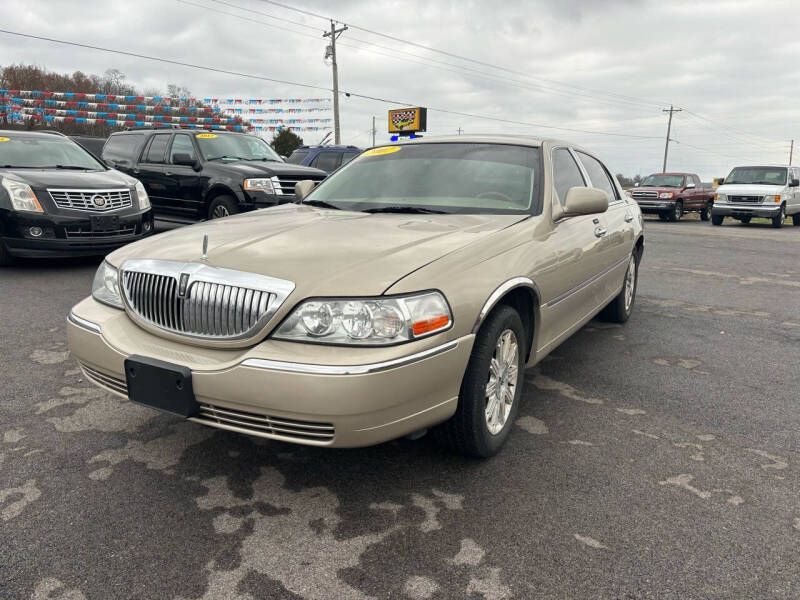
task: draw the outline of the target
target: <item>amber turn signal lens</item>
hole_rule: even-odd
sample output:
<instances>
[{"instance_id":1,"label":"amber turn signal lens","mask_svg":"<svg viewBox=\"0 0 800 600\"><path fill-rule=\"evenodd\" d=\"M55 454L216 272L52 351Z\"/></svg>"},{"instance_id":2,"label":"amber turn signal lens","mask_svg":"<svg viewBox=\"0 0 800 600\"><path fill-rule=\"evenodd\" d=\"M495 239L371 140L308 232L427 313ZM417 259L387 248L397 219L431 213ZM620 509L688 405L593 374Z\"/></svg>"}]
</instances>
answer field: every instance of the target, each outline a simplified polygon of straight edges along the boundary
<instances>
[{"instance_id":1,"label":"amber turn signal lens","mask_svg":"<svg viewBox=\"0 0 800 600\"><path fill-rule=\"evenodd\" d=\"M431 319L416 322L412 324L412 329L414 336L418 336L427 333L441 329L448 326L450 322L450 318L446 315L442 315Z\"/></svg>"}]
</instances>

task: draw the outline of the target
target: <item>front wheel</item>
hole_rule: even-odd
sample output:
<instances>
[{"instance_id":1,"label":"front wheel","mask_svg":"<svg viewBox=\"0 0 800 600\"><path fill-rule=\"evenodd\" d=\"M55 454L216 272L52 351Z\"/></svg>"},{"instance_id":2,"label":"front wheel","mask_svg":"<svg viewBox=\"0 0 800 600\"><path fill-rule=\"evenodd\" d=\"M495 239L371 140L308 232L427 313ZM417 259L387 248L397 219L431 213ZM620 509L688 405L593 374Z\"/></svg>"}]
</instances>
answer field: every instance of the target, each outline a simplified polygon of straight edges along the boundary
<instances>
[{"instance_id":1,"label":"front wheel","mask_svg":"<svg viewBox=\"0 0 800 600\"><path fill-rule=\"evenodd\" d=\"M441 444L465 455L483 458L495 455L507 440L519 409L524 373L526 342L525 330L518 312L509 306L501 305L494 310L485 321L476 337L468 365L461 385L456 412L451 418L434 429L435 436Z\"/></svg>"},{"instance_id":2,"label":"front wheel","mask_svg":"<svg viewBox=\"0 0 800 600\"><path fill-rule=\"evenodd\" d=\"M630 257L622 288L620 292L601 312L599 316L604 320L617 323L625 323L631 316L634 303L638 279L638 261L635 253Z\"/></svg>"},{"instance_id":3,"label":"front wheel","mask_svg":"<svg viewBox=\"0 0 800 600\"><path fill-rule=\"evenodd\" d=\"M724 220L724 216L718 215L712 215L711 218L712 225L717 226L721 226Z\"/></svg>"},{"instance_id":4,"label":"front wheel","mask_svg":"<svg viewBox=\"0 0 800 600\"><path fill-rule=\"evenodd\" d=\"M675 204L673 208L669 214L669 220L674 222L680 220L683 214L683 206L681 200L675 202Z\"/></svg>"},{"instance_id":5,"label":"front wheel","mask_svg":"<svg viewBox=\"0 0 800 600\"><path fill-rule=\"evenodd\" d=\"M700 217L702 221L708 221L710 217L712 207L712 203L710 202L706 204L706 205L700 212Z\"/></svg>"},{"instance_id":6,"label":"front wheel","mask_svg":"<svg viewBox=\"0 0 800 600\"><path fill-rule=\"evenodd\" d=\"M209 206L208 213L208 218L211 219L222 218L241 212L235 198L231 196L223 195L213 199Z\"/></svg>"},{"instance_id":7,"label":"front wheel","mask_svg":"<svg viewBox=\"0 0 800 600\"><path fill-rule=\"evenodd\" d=\"M782 228L786 216L785 211L785 207L782 203L779 212L776 216L772 218L772 227L777 228Z\"/></svg>"}]
</instances>

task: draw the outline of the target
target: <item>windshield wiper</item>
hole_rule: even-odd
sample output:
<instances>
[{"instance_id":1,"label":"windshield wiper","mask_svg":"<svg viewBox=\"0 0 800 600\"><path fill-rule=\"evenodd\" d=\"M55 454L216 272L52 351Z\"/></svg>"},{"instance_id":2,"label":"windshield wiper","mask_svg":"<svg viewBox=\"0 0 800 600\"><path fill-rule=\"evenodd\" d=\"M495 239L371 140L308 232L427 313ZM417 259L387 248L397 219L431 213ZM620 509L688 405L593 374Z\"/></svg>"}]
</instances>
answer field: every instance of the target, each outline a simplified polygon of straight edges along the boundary
<instances>
[{"instance_id":1,"label":"windshield wiper","mask_svg":"<svg viewBox=\"0 0 800 600\"><path fill-rule=\"evenodd\" d=\"M236 156L223 155L223 156L214 157L207 160L219 160L224 159L243 160L248 160L242 157Z\"/></svg>"},{"instance_id":2,"label":"windshield wiper","mask_svg":"<svg viewBox=\"0 0 800 600\"><path fill-rule=\"evenodd\" d=\"M47 168L52 168L70 170L93 170L93 167L80 166L74 165L64 165L58 164L53 167L44 167Z\"/></svg>"},{"instance_id":3,"label":"windshield wiper","mask_svg":"<svg viewBox=\"0 0 800 600\"><path fill-rule=\"evenodd\" d=\"M396 213L419 214L448 214L444 211L420 207L396 205L397 206L388 206L363 210L362 212L374 214L375 213Z\"/></svg>"},{"instance_id":4,"label":"windshield wiper","mask_svg":"<svg viewBox=\"0 0 800 600\"><path fill-rule=\"evenodd\" d=\"M320 200L303 200L300 204L336 210L345 210L340 207L336 205Z\"/></svg>"}]
</instances>

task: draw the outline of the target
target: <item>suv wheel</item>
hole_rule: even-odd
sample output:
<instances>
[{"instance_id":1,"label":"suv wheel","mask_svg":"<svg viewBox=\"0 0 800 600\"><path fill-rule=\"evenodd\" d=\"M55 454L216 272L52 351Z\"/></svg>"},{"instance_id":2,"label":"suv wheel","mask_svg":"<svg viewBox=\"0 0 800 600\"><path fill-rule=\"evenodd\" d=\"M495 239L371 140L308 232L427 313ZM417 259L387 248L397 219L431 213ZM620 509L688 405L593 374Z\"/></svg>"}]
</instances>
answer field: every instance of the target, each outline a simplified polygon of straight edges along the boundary
<instances>
[{"instance_id":1,"label":"suv wheel","mask_svg":"<svg viewBox=\"0 0 800 600\"><path fill-rule=\"evenodd\" d=\"M712 225L717 226L721 226L723 222L724 218L724 216L720 215L713 215L712 213L711 219Z\"/></svg>"},{"instance_id":2,"label":"suv wheel","mask_svg":"<svg viewBox=\"0 0 800 600\"><path fill-rule=\"evenodd\" d=\"M501 305L494 310L483 324L476 338L466 372L462 381L457 409L453 417L435 428L434 433L438 441L443 445L466 455L484 458L496 454L503 446L509 435L518 412L523 384L525 357L525 330L519 314L509 306Z\"/></svg>"},{"instance_id":3,"label":"suv wheel","mask_svg":"<svg viewBox=\"0 0 800 600\"><path fill-rule=\"evenodd\" d=\"M631 316L634 303L638 280L638 260L635 252L630 257L622 288L619 294L603 309L599 315L601 319L617 323L625 323Z\"/></svg>"},{"instance_id":4,"label":"suv wheel","mask_svg":"<svg viewBox=\"0 0 800 600\"><path fill-rule=\"evenodd\" d=\"M681 200L676 201L674 206L668 217L670 221L674 222L680 220L683 214L683 205Z\"/></svg>"},{"instance_id":5,"label":"suv wheel","mask_svg":"<svg viewBox=\"0 0 800 600\"><path fill-rule=\"evenodd\" d=\"M702 221L707 221L709 220L712 208L712 202L708 202L704 208L700 210L700 217Z\"/></svg>"},{"instance_id":6,"label":"suv wheel","mask_svg":"<svg viewBox=\"0 0 800 600\"><path fill-rule=\"evenodd\" d=\"M210 203L208 211L208 218L210 219L223 218L240 212L238 204L233 196L224 195L218 196Z\"/></svg>"},{"instance_id":7,"label":"suv wheel","mask_svg":"<svg viewBox=\"0 0 800 600\"><path fill-rule=\"evenodd\" d=\"M786 216L785 211L785 205L781 204L781 206L778 215L772 218L772 227L776 228L780 228L783 224Z\"/></svg>"}]
</instances>

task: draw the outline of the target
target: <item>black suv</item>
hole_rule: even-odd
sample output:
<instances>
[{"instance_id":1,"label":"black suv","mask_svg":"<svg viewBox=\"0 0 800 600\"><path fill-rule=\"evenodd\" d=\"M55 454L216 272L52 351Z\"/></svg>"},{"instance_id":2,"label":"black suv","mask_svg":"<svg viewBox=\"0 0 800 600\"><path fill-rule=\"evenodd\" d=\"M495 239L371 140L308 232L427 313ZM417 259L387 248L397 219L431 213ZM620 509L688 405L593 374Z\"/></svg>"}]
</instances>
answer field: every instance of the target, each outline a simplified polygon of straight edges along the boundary
<instances>
[{"instance_id":1,"label":"black suv","mask_svg":"<svg viewBox=\"0 0 800 600\"><path fill-rule=\"evenodd\" d=\"M144 187L136 180L124 174L106 167L82 147L63 135L54 133L0 130L0 265L7 265L16 257L33 257L101 255L153 232L152 212Z\"/></svg>"},{"instance_id":2,"label":"black suv","mask_svg":"<svg viewBox=\"0 0 800 600\"><path fill-rule=\"evenodd\" d=\"M145 187L158 217L166 220L179 221L217 218L241 212L294 201L295 182L308 179L319 182L327 176L324 171L284 163L280 156L261 138L235 132L139 129L115 133L110 136L103 149L102 156L105 163L138 179Z\"/></svg>"}]
</instances>

